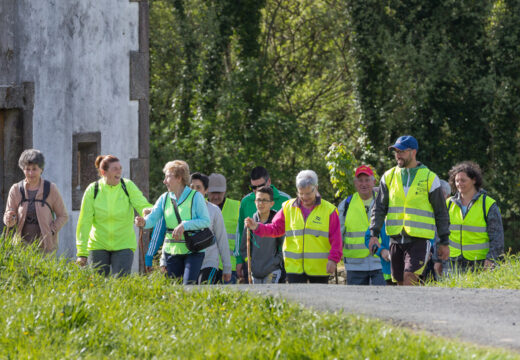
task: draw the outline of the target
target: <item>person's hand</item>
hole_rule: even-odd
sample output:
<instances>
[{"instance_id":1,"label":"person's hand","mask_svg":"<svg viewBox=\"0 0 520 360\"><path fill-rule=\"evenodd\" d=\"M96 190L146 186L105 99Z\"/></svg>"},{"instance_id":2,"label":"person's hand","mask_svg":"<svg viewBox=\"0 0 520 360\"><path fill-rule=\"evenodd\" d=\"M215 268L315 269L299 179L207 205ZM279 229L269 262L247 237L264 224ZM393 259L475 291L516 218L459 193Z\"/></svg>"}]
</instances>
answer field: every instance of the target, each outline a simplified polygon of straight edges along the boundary
<instances>
[{"instance_id":1,"label":"person's hand","mask_svg":"<svg viewBox=\"0 0 520 360\"><path fill-rule=\"evenodd\" d=\"M495 267L495 263L493 261L489 260L486 259L484 262L484 269L489 270L493 269Z\"/></svg>"},{"instance_id":2,"label":"person's hand","mask_svg":"<svg viewBox=\"0 0 520 360\"><path fill-rule=\"evenodd\" d=\"M224 280L222 281L226 283L231 281L231 273L226 273L228 274L223 273L222 278Z\"/></svg>"},{"instance_id":3,"label":"person's hand","mask_svg":"<svg viewBox=\"0 0 520 360\"><path fill-rule=\"evenodd\" d=\"M143 217L147 216L148 215L152 212L152 208L146 208L144 209L143 210Z\"/></svg>"},{"instance_id":4,"label":"person's hand","mask_svg":"<svg viewBox=\"0 0 520 360\"><path fill-rule=\"evenodd\" d=\"M86 266L87 262L87 257L77 257L76 263L81 267L82 267Z\"/></svg>"},{"instance_id":5,"label":"person's hand","mask_svg":"<svg viewBox=\"0 0 520 360\"><path fill-rule=\"evenodd\" d=\"M178 241L181 240L184 232L184 227L182 223L181 223L172 231L172 235L174 239Z\"/></svg>"},{"instance_id":6,"label":"person's hand","mask_svg":"<svg viewBox=\"0 0 520 360\"><path fill-rule=\"evenodd\" d=\"M381 254L381 258L384 258L382 259L388 262L390 262L390 260L391 260L389 251L386 249L382 249L381 253L379 254Z\"/></svg>"},{"instance_id":7,"label":"person's hand","mask_svg":"<svg viewBox=\"0 0 520 360\"><path fill-rule=\"evenodd\" d=\"M372 236L369 241L369 250L371 255L374 255L375 251L373 251L374 247L374 245L376 245L378 249L380 246L379 239L376 237ZM377 249L376 250L377 252Z\"/></svg>"},{"instance_id":8,"label":"person's hand","mask_svg":"<svg viewBox=\"0 0 520 360\"><path fill-rule=\"evenodd\" d=\"M243 263L240 263L236 264L236 271L237 277L241 279L244 278L243 270L244 266L244 264Z\"/></svg>"},{"instance_id":9,"label":"person's hand","mask_svg":"<svg viewBox=\"0 0 520 360\"><path fill-rule=\"evenodd\" d=\"M164 274L168 271L167 270L166 266L161 266L160 269L161 273Z\"/></svg>"},{"instance_id":10,"label":"person's hand","mask_svg":"<svg viewBox=\"0 0 520 360\"><path fill-rule=\"evenodd\" d=\"M135 225L139 227L144 227L146 223L145 219L144 218L140 216L136 216L134 222Z\"/></svg>"},{"instance_id":11,"label":"person's hand","mask_svg":"<svg viewBox=\"0 0 520 360\"><path fill-rule=\"evenodd\" d=\"M249 217L248 216L245 220L245 226L252 230L253 231L257 230L258 226L258 223L253 219Z\"/></svg>"},{"instance_id":12,"label":"person's hand","mask_svg":"<svg viewBox=\"0 0 520 360\"><path fill-rule=\"evenodd\" d=\"M335 272L337 265L334 261L330 260L329 259L327 263L327 267L326 269L327 273L332 274Z\"/></svg>"},{"instance_id":13,"label":"person's hand","mask_svg":"<svg viewBox=\"0 0 520 360\"><path fill-rule=\"evenodd\" d=\"M439 262L440 263L434 263L434 269L435 273L439 276L442 275L443 268L443 264Z\"/></svg>"},{"instance_id":14,"label":"person's hand","mask_svg":"<svg viewBox=\"0 0 520 360\"><path fill-rule=\"evenodd\" d=\"M153 268L149 266L145 266L145 273L147 274L152 273L153 269Z\"/></svg>"},{"instance_id":15,"label":"person's hand","mask_svg":"<svg viewBox=\"0 0 520 360\"><path fill-rule=\"evenodd\" d=\"M440 245L440 243L437 247L437 255L438 259L443 260L447 260L449 257L450 250L449 249L449 245Z\"/></svg>"},{"instance_id":16,"label":"person's hand","mask_svg":"<svg viewBox=\"0 0 520 360\"><path fill-rule=\"evenodd\" d=\"M16 226L17 218L16 213L14 210L10 210L6 212L7 223L6 224L7 227L13 227L15 224Z\"/></svg>"}]
</instances>

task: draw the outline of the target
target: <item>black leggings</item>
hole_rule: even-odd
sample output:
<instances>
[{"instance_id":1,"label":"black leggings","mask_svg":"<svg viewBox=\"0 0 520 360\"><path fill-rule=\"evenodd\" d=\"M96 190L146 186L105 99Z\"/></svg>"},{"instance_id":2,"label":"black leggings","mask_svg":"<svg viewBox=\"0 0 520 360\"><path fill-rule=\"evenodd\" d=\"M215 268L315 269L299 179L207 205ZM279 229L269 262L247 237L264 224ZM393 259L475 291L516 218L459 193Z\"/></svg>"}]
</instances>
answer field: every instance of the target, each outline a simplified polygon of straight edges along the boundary
<instances>
[{"instance_id":1,"label":"black leggings","mask_svg":"<svg viewBox=\"0 0 520 360\"><path fill-rule=\"evenodd\" d=\"M327 284L329 279L329 276L310 276L306 274L295 274L287 273L287 277L288 283L320 283Z\"/></svg>"}]
</instances>

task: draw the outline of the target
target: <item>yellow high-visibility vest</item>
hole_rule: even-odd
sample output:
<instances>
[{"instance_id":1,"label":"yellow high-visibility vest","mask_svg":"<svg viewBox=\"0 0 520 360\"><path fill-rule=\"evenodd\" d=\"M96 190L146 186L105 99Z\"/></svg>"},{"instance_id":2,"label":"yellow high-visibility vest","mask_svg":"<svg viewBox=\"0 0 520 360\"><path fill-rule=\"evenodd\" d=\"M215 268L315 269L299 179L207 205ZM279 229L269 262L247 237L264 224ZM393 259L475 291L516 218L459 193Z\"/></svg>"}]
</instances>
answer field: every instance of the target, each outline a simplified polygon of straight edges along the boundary
<instances>
[{"instance_id":1,"label":"yellow high-visibility vest","mask_svg":"<svg viewBox=\"0 0 520 360\"><path fill-rule=\"evenodd\" d=\"M229 246L231 263L232 267L232 271L236 271L236 258L233 253L234 253L236 240L236 234L239 215L240 202L239 201L226 198L222 209L222 213L226 230ZM222 261L220 258L219 268L223 269Z\"/></svg>"},{"instance_id":2,"label":"yellow high-visibility vest","mask_svg":"<svg viewBox=\"0 0 520 360\"><path fill-rule=\"evenodd\" d=\"M326 270L329 254L331 247L329 240L329 227L330 215L337 210L334 205L322 199L320 204L315 207L304 221L301 209L295 205L296 198L286 201L283 205L283 210L285 221L285 238L283 249L286 272L293 274L305 274L313 276L324 276L328 275Z\"/></svg>"},{"instance_id":3,"label":"yellow high-visibility vest","mask_svg":"<svg viewBox=\"0 0 520 360\"><path fill-rule=\"evenodd\" d=\"M370 255L369 249L365 245L365 236L370 224L365 208L364 204L358 192L356 192L352 197L348 206L348 210L345 217L345 236L343 240L343 256L345 259L356 258L364 258Z\"/></svg>"},{"instance_id":4,"label":"yellow high-visibility vest","mask_svg":"<svg viewBox=\"0 0 520 360\"><path fill-rule=\"evenodd\" d=\"M173 255L180 255L190 253L185 244L184 236L178 241L172 238L172 230L179 224L169 195L168 193L165 199L164 215L167 231L166 231L163 249L166 253ZM187 198L181 203L177 205L180 217L182 221L187 221L192 219L192 209L193 199L196 191L192 189Z\"/></svg>"},{"instance_id":5,"label":"yellow high-visibility vest","mask_svg":"<svg viewBox=\"0 0 520 360\"><path fill-rule=\"evenodd\" d=\"M464 218L463 217L461 208L454 202L447 199L447 203L450 219L450 234L449 238L450 252L450 257L457 257L461 255L466 259L471 261L478 260L485 260L489 250L489 237L487 231L487 225L485 216L489 211L490 208L496 201L487 195L485 200L485 215L484 212L484 207L483 194L472 204Z\"/></svg>"},{"instance_id":6,"label":"yellow high-visibility vest","mask_svg":"<svg viewBox=\"0 0 520 360\"><path fill-rule=\"evenodd\" d=\"M427 168L419 168L411 185L406 196L403 187L400 168L395 167L384 173L384 178L388 188L389 194L389 205L386 220L386 231L389 236L399 235L404 230L409 236L430 239L435 236L435 220L433 208L430 203L428 198L431 187L436 175Z\"/></svg>"}]
</instances>

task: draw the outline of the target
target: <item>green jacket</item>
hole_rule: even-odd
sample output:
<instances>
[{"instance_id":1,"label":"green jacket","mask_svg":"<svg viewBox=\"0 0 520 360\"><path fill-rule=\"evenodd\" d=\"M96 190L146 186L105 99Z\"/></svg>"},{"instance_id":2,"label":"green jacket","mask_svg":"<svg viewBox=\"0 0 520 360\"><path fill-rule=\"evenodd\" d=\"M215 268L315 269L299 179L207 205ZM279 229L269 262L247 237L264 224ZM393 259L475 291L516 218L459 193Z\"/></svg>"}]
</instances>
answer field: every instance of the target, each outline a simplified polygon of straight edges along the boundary
<instances>
[{"instance_id":1,"label":"green jacket","mask_svg":"<svg viewBox=\"0 0 520 360\"><path fill-rule=\"evenodd\" d=\"M251 217L255 214L257 210L255 202L255 193L251 192L242 199L240 204L238 224L237 229L235 249L234 254L237 260L237 263L243 263L244 261L240 255L239 248L240 250L240 243L242 236L244 226L244 222L247 217ZM273 194L274 204L272 208L273 210L278 211L282 208L282 204L286 201L290 199L289 195L283 192L278 190L274 185L270 185L273 190Z\"/></svg>"},{"instance_id":2,"label":"green jacket","mask_svg":"<svg viewBox=\"0 0 520 360\"><path fill-rule=\"evenodd\" d=\"M88 256L90 250L103 250L114 251L126 249L136 250L136 238L134 228L134 207L142 215L143 209L152 207L135 184L130 180L125 178L124 180L129 197L126 195L120 183L115 186L107 185L104 179L99 179L99 190L95 200L94 193L95 183L91 183L84 192L76 233L77 256Z\"/></svg>"}]
</instances>

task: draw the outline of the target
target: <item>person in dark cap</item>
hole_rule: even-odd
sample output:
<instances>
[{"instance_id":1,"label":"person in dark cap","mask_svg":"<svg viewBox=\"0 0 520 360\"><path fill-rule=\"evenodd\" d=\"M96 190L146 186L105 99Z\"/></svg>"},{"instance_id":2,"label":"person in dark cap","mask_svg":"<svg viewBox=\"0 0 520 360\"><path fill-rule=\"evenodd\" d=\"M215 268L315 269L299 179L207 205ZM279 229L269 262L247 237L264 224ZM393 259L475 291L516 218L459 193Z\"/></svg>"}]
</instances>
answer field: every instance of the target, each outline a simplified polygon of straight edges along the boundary
<instances>
[{"instance_id":1,"label":"person in dark cap","mask_svg":"<svg viewBox=\"0 0 520 360\"><path fill-rule=\"evenodd\" d=\"M424 270L430 254L430 239L434 238L436 228L439 239L437 254L440 259L446 260L449 255L449 217L439 177L416 159L418 148L418 141L412 136L406 135L398 138L395 144L389 147L394 153L397 166L387 171L381 179L371 219L369 248L371 252L380 246L378 238L384 221L386 230L390 238L391 272L393 281L401 285L410 285L417 284L420 276Z\"/></svg>"}]
</instances>

